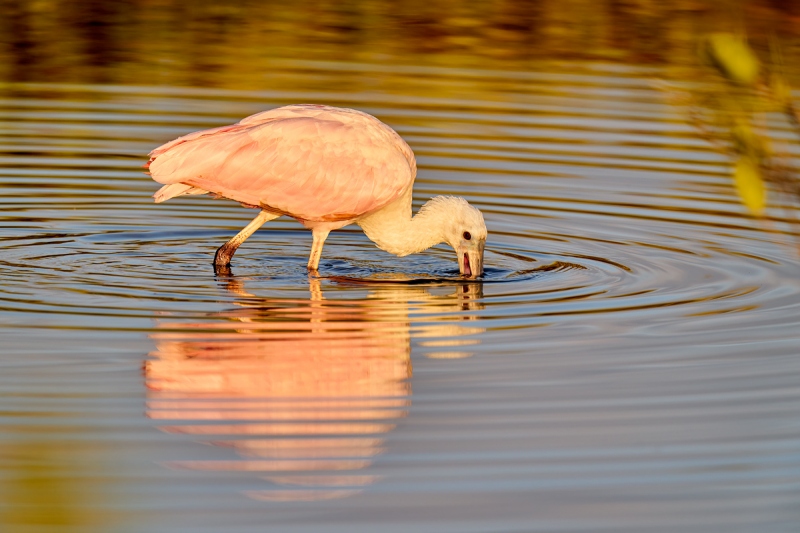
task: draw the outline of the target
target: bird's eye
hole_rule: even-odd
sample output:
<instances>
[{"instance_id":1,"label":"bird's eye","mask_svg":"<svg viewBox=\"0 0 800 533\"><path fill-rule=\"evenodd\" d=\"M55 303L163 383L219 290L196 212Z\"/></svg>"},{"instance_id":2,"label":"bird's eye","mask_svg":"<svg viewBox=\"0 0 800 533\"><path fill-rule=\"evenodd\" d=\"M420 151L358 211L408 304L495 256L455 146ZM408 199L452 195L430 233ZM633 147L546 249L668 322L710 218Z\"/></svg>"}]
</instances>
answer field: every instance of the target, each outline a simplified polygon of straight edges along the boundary
<instances>
[{"instance_id":1,"label":"bird's eye","mask_svg":"<svg viewBox=\"0 0 800 533\"><path fill-rule=\"evenodd\" d=\"M468 241L471 240L471 234L467 231L466 230L463 234L463 238Z\"/></svg>"}]
</instances>

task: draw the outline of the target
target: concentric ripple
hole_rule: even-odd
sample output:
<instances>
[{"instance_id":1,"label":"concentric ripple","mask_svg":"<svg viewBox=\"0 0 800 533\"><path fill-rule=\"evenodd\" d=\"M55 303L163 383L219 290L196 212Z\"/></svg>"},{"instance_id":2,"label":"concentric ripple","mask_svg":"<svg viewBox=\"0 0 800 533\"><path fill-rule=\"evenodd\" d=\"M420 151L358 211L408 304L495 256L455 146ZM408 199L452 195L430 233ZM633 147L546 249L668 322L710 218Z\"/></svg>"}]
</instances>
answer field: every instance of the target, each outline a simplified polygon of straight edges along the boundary
<instances>
[{"instance_id":1,"label":"concentric ripple","mask_svg":"<svg viewBox=\"0 0 800 533\"><path fill-rule=\"evenodd\" d=\"M186 527L246 529L266 513L287 531L315 522L321 510L334 511L328 526L354 532L373 519L408 527L459 531L564 529L669 530L678 512L682 525L711 524L720 531L744 531L797 520L798 449L800 273L797 229L779 208L763 220L750 219L736 200L726 162L694 137L679 108L667 106L650 87L649 72L592 69L534 74L445 70L405 79L401 93L311 93L317 76L336 76L330 65L303 62L283 66L282 75L296 80L296 93L131 87L17 84L0 105L0 179L4 193L0 242L0 328L5 352L0 359L0 397L8 400L9 427L22 431L38 416L60 420L58 432L73 442L105 446L105 464L123 494L154 521L165 514ZM187 196L156 206L149 197L157 187L140 168L152 147L188 131L229 123L251 113L284 104L311 101L359 108L379 117L406 138L419 158L415 208L436 194L461 194L484 212L489 230L485 276L478 281L461 280L453 252L443 246L403 259L379 251L357 228L345 228L328 238L318 277L305 272L311 235L292 220L271 221L240 249L230 270L214 272L213 250L247 223L254 213L226 200ZM397 73L350 65L348 75L378 76L388 88ZM459 87L457 98L425 97L437 83ZM603 501L627 502L629 513L601 512Z\"/></svg>"}]
</instances>

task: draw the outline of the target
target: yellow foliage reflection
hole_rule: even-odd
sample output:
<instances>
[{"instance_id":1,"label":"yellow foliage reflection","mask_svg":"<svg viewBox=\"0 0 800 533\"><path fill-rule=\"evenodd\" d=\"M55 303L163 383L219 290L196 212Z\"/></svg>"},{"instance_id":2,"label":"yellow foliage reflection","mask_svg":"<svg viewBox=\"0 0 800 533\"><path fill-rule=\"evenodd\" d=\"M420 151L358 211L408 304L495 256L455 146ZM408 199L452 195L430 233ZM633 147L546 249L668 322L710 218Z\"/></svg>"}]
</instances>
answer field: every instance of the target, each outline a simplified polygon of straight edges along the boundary
<instances>
[{"instance_id":1,"label":"yellow foliage reflection","mask_svg":"<svg viewBox=\"0 0 800 533\"><path fill-rule=\"evenodd\" d=\"M261 299L248 294L238 280L230 277L228 288L240 295L239 307L197 323L162 321L153 337L157 347L145 365L149 417L164 422L159 428L165 432L190 435L215 446L232 448L237 455L225 460L189 460L170 463L172 467L204 470L256 472L272 483L272 488L245 492L251 498L267 500L306 500L336 498L356 494L377 478L362 472L385 447L384 438L407 413L410 402L411 334L431 338L434 346L469 346L464 337L484 330L453 323L476 318L470 313L451 313L479 307L480 285L464 285L445 295L434 295L427 289L392 283L372 289L368 298L356 300L325 300L317 279L311 279L311 299ZM412 331L409 314L429 314L433 323Z\"/></svg>"}]
</instances>

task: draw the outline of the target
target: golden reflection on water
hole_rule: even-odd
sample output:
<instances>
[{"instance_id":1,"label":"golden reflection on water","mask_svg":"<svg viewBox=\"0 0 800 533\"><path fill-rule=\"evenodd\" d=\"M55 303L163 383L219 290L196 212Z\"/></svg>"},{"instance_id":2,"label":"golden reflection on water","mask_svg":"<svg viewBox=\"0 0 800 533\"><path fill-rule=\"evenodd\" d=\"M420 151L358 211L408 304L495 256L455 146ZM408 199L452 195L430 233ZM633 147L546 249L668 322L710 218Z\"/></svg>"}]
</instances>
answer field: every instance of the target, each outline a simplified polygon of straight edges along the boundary
<instances>
[{"instance_id":1,"label":"golden reflection on water","mask_svg":"<svg viewBox=\"0 0 800 533\"><path fill-rule=\"evenodd\" d=\"M192 436L214 446L232 448L238 457L224 460L185 460L169 463L171 467L210 471L257 472L273 485L287 488L244 491L250 498L275 501L332 499L354 495L377 480L376 476L362 473L385 448L385 438L408 413L411 393L411 339L416 336L432 339L423 343L430 347L464 347L481 342L475 336L484 330L459 324L476 316L458 311L480 309L481 285L468 283L443 296L430 293L429 289L393 283L372 289L368 297L358 300L326 300L318 279L310 278L310 299L258 298L246 292L240 279L228 278L228 289L237 294L239 307L194 324L163 320L151 337L157 345L144 369L148 391L147 416L162 422L161 431ZM411 315L434 313L434 324L411 328ZM426 355L435 358L455 358L470 355L465 351L434 351Z\"/></svg>"},{"instance_id":2,"label":"golden reflection on water","mask_svg":"<svg viewBox=\"0 0 800 533\"><path fill-rule=\"evenodd\" d=\"M66 532L109 531L113 524L119 525L126 517L118 510L99 513L94 510L99 506L110 506L108 486L118 481L113 474L103 471L100 458L108 451L102 444L70 443L53 437L54 433L63 435L74 429L79 431L86 429L55 424L36 426L29 423L11 424L6 423L0 449L0 531L10 533L20 531L53 531Z\"/></svg>"}]
</instances>

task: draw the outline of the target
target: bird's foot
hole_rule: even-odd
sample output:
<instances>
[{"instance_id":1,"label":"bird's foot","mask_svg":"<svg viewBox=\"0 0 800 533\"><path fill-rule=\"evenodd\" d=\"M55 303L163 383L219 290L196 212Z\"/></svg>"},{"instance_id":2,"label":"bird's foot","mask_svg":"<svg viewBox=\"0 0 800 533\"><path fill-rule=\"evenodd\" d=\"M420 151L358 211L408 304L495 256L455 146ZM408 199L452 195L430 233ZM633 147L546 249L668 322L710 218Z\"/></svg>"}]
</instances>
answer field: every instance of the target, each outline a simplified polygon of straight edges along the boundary
<instances>
[{"instance_id":1,"label":"bird's foot","mask_svg":"<svg viewBox=\"0 0 800 533\"><path fill-rule=\"evenodd\" d=\"M218 249L215 254L214 263L215 267L225 267L230 265L231 258L232 258L236 250L235 247L231 250L224 245Z\"/></svg>"},{"instance_id":2,"label":"bird's foot","mask_svg":"<svg viewBox=\"0 0 800 533\"><path fill-rule=\"evenodd\" d=\"M233 274L229 264L222 265L214 263L214 269L215 275L219 278L232 278Z\"/></svg>"}]
</instances>

